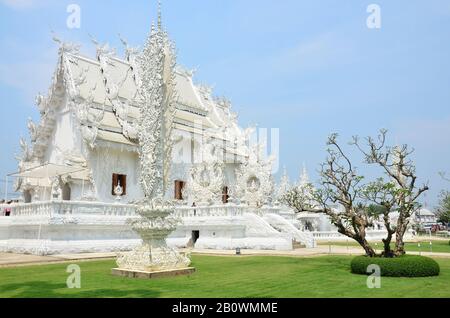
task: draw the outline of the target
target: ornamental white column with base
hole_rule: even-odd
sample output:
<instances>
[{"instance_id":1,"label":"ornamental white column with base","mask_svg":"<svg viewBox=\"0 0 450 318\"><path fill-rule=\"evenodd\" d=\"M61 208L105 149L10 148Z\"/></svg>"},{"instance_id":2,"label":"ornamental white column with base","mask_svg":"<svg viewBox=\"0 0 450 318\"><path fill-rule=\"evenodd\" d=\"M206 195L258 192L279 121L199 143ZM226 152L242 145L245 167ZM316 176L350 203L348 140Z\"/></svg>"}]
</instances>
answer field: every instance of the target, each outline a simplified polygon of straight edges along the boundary
<instances>
[{"instance_id":1,"label":"ornamental white column with base","mask_svg":"<svg viewBox=\"0 0 450 318\"><path fill-rule=\"evenodd\" d=\"M142 245L127 253L119 255L117 262L118 268L112 270L112 274L132 278L155 278L191 274L196 270L190 267L191 262L189 256L181 254L176 250L169 248L166 244L166 239L176 228L179 222L173 215L174 211L174 206L164 198L167 188L172 158L173 140L172 141L173 120L175 112L175 83L174 78L175 58L174 47L163 30L159 18L158 29L153 28L141 54L136 59L139 69L139 77L136 81L138 92L136 103L140 106L139 134L140 162L141 173L140 182L145 198L138 204L137 211L139 218L130 221L133 230L139 234L142 239Z\"/></svg>"}]
</instances>

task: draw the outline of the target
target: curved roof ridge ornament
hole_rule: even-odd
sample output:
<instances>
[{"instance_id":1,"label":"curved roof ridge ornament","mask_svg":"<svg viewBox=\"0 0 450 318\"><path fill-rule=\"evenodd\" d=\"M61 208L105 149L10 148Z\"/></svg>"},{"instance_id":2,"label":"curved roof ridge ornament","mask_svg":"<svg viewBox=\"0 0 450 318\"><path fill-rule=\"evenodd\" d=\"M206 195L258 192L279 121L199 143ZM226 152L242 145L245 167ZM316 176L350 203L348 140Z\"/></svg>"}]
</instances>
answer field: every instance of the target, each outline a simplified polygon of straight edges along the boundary
<instances>
[{"instance_id":1,"label":"curved roof ridge ornament","mask_svg":"<svg viewBox=\"0 0 450 318\"><path fill-rule=\"evenodd\" d=\"M52 40L59 45L59 54L61 54L65 52L76 54L80 54L79 53L81 46L81 45L70 42L66 42L62 40L57 35L53 30L51 30Z\"/></svg>"}]
</instances>

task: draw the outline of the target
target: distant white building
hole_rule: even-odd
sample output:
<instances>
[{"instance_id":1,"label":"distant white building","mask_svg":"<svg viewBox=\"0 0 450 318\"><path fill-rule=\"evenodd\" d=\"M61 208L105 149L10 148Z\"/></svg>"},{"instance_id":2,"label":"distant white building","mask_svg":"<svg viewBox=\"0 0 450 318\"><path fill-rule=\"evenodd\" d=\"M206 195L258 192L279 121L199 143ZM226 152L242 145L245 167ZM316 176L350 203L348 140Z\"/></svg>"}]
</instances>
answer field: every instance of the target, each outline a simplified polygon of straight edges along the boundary
<instances>
[{"instance_id":1,"label":"distant white building","mask_svg":"<svg viewBox=\"0 0 450 318\"><path fill-rule=\"evenodd\" d=\"M436 214L429 210L425 208L423 208L419 210L414 214L413 219L414 223L422 226L425 228L429 228L437 223L438 220Z\"/></svg>"}]
</instances>

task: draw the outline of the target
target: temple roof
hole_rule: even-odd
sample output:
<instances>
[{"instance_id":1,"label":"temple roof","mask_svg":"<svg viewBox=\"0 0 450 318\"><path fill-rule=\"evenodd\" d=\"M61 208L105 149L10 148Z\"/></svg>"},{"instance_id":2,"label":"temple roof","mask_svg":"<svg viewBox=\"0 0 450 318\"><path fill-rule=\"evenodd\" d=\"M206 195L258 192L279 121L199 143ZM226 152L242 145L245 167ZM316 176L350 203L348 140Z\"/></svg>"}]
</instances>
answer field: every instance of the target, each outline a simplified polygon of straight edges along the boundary
<instances>
[{"instance_id":1,"label":"temple roof","mask_svg":"<svg viewBox=\"0 0 450 318\"><path fill-rule=\"evenodd\" d=\"M59 61L47 96L38 95L36 102L41 114L40 124L29 123L32 145L31 157L42 163L49 144L49 138L55 126L57 109L67 100L67 107L80 122L82 137L90 146L115 144L128 147L133 151L137 151L138 121L140 115L138 89L140 79L138 63L139 53L127 47L126 58L119 58L106 46L97 46L96 58L89 58L79 53L79 46L60 42ZM231 105L227 100L213 97L210 87L195 84L193 80L193 72L177 67L174 72L175 103L174 126L176 134L193 133L202 136L211 137L231 156L246 157L248 152L246 137L251 129L243 130L238 126L237 115L231 111Z\"/></svg>"},{"instance_id":2,"label":"temple roof","mask_svg":"<svg viewBox=\"0 0 450 318\"><path fill-rule=\"evenodd\" d=\"M109 131L99 135L100 139L127 144L134 144L125 137L113 136L114 133L121 133L121 125L114 114L112 109L113 105L108 98L106 90L105 79L117 83L121 83L118 94L119 98L128 101L132 101L137 91L136 84L132 77L131 66L129 62L116 58L111 58L112 63L108 69L108 75L102 67L99 62L80 55L76 55L71 53L65 53L64 62L66 68L72 80L73 90L77 92L80 97L85 100L91 99L93 103L93 111L101 112L103 104L105 107L105 115L102 119L100 129ZM208 116L211 110L215 105L209 103L205 104L203 95L199 92L199 88L194 85L192 77L192 73L177 68L175 75L175 79L177 94L177 109L175 122L178 129L192 131L189 127L196 123L197 125L201 124L204 129L218 128L224 123L219 121L214 122L215 117ZM127 116L129 121L135 121L139 116L139 110L137 106L130 103Z\"/></svg>"}]
</instances>

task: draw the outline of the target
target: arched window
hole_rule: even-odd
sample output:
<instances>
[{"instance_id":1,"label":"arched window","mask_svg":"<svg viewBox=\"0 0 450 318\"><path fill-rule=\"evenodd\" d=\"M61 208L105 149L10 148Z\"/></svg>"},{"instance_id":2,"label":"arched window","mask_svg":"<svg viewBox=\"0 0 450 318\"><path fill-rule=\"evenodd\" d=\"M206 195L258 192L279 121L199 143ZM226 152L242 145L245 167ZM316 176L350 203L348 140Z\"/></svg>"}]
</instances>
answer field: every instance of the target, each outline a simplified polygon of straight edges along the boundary
<instances>
[{"instance_id":1,"label":"arched window","mask_svg":"<svg viewBox=\"0 0 450 318\"><path fill-rule=\"evenodd\" d=\"M121 196L125 196L127 193L127 177L126 175L118 174L113 174L112 177L112 195L115 196L116 194L116 189L119 184L120 184L121 187L123 192L121 195Z\"/></svg>"},{"instance_id":2,"label":"arched window","mask_svg":"<svg viewBox=\"0 0 450 318\"><path fill-rule=\"evenodd\" d=\"M183 190L185 186L186 183L183 181L178 180L176 181L175 182L175 200L183 200Z\"/></svg>"}]
</instances>

